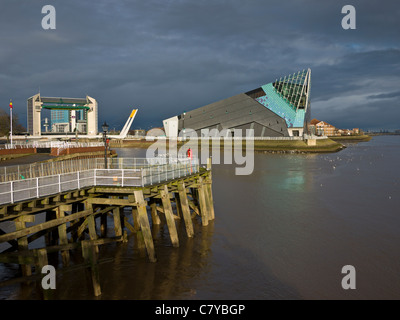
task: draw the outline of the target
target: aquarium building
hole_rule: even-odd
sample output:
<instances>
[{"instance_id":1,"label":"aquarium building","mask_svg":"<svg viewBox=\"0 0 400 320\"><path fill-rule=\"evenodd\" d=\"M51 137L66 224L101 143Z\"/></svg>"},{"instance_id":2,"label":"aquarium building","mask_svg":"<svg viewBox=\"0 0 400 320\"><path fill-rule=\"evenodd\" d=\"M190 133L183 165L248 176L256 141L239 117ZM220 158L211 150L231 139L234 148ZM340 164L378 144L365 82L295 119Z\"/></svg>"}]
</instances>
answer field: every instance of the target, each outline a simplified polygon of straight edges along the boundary
<instances>
[{"instance_id":1,"label":"aquarium building","mask_svg":"<svg viewBox=\"0 0 400 320\"><path fill-rule=\"evenodd\" d=\"M263 85L253 90L227 98L164 120L163 124L167 137L175 137L191 129L196 131L198 136L221 132L225 129L253 129L255 137L278 137L301 136L308 132L311 111L310 104L311 78L311 70L307 69L278 79L273 82Z\"/></svg>"}]
</instances>

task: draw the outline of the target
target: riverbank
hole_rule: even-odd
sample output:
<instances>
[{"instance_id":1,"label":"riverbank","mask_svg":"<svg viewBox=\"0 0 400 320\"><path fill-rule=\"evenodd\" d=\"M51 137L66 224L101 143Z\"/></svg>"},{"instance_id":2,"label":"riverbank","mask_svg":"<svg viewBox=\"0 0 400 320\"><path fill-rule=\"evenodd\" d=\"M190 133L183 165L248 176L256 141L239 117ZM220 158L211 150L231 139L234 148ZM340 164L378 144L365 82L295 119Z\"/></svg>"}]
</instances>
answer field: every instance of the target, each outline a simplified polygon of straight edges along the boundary
<instances>
[{"instance_id":1,"label":"riverbank","mask_svg":"<svg viewBox=\"0 0 400 320\"><path fill-rule=\"evenodd\" d=\"M329 139L317 139L314 145L308 145L304 140L254 140L254 150L257 151L276 152L293 153L324 153L337 152L345 148L341 143L328 138ZM119 148L148 148L153 145L156 141L148 141L144 140L134 140L110 141L110 147ZM189 141L185 142L178 142L177 148L181 148L184 144L192 148L196 146L196 142ZM224 148L223 138L221 139L219 145L220 148ZM197 140L197 148L201 149L201 140ZM247 148L245 139L242 144L243 149ZM167 139L166 143L167 149L169 145L169 142ZM211 148L213 144L209 140L209 145Z\"/></svg>"},{"instance_id":2,"label":"riverbank","mask_svg":"<svg viewBox=\"0 0 400 320\"><path fill-rule=\"evenodd\" d=\"M345 142L366 142L371 140L372 138L371 136L367 135L357 135L353 136L349 135L351 136L331 136L328 138L334 141Z\"/></svg>"},{"instance_id":3,"label":"riverbank","mask_svg":"<svg viewBox=\"0 0 400 320\"><path fill-rule=\"evenodd\" d=\"M281 141L273 140L261 140L254 141L254 147L255 151L269 151L273 152L296 153L328 153L337 152L345 148L341 143L334 141L330 139L317 139L315 145L308 145L305 141L299 140L285 140Z\"/></svg>"}]
</instances>

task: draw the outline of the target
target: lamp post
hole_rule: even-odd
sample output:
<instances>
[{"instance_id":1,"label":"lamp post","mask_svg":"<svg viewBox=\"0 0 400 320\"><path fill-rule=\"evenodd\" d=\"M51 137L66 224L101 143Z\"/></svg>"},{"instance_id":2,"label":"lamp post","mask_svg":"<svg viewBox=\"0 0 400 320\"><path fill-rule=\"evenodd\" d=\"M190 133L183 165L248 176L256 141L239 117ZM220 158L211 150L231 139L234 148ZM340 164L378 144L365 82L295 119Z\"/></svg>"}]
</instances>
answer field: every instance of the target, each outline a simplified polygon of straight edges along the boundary
<instances>
[{"instance_id":1,"label":"lamp post","mask_svg":"<svg viewBox=\"0 0 400 320\"><path fill-rule=\"evenodd\" d=\"M185 124L184 124L186 112L184 112L183 115L183 137L185 140Z\"/></svg>"},{"instance_id":2,"label":"lamp post","mask_svg":"<svg viewBox=\"0 0 400 320\"><path fill-rule=\"evenodd\" d=\"M105 169L107 169L108 165L107 164L107 133L109 127L107 123L105 121L104 124L102 126L103 134L103 138L105 149L105 156L104 161L105 165Z\"/></svg>"}]
</instances>

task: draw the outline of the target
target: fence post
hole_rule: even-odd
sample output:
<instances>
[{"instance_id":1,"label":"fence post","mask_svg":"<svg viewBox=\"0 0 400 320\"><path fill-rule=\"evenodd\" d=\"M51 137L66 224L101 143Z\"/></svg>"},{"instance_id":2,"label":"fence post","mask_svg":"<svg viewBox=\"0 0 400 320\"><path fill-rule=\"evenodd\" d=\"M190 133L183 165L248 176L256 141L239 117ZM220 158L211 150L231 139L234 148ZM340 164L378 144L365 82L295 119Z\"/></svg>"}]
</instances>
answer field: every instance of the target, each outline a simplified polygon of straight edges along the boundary
<instances>
[{"instance_id":1,"label":"fence post","mask_svg":"<svg viewBox=\"0 0 400 320\"><path fill-rule=\"evenodd\" d=\"M40 178L36 177L36 189L37 193L36 191L37 195L37 198L39 198L39 186L38 179Z\"/></svg>"},{"instance_id":2,"label":"fence post","mask_svg":"<svg viewBox=\"0 0 400 320\"><path fill-rule=\"evenodd\" d=\"M142 186L143 188L144 186L144 178L143 173L144 169L142 167L141 172Z\"/></svg>"},{"instance_id":3,"label":"fence post","mask_svg":"<svg viewBox=\"0 0 400 320\"><path fill-rule=\"evenodd\" d=\"M11 198L11 203L14 203L13 188L13 181L11 181L10 184L10 190L11 188L10 192Z\"/></svg>"},{"instance_id":4,"label":"fence post","mask_svg":"<svg viewBox=\"0 0 400 320\"><path fill-rule=\"evenodd\" d=\"M97 183L96 178L97 173L97 169L94 169L94 186L98 185L95 183Z\"/></svg>"},{"instance_id":5,"label":"fence post","mask_svg":"<svg viewBox=\"0 0 400 320\"><path fill-rule=\"evenodd\" d=\"M80 173L81 172L77 171L77 181L78 189L80 189Z\"/></svg>"},{"instance_id":6,"label":"fence post","mask_svg":"<svg viewBox=\"0 0 400 320\"><path fill-rule=\"evenodd\" d=\"M59 189L59 193L61 193L61 181L60 174L58 174L58 181Z\"/></svg>"},{"instance_id":7,"label":"fence post","mask_svg":"<svg viewBox=\"0 0 400 320\"><path fill-rule=\"evenodd\" d=\"M124 169L121 169L122 173L121 184L122 187L124 187Z\"/></svg>"},{"instance_id":8,"label":"fence post","mask_svg":"<svg viewBox=\"0 0 400 320\"><path fill-rule=\"evenodd\" d=\"M153 183L152 180L152 173L151 166L149 166L150 178L150 185L154 184Z\"/></svg>"}]
</instances>

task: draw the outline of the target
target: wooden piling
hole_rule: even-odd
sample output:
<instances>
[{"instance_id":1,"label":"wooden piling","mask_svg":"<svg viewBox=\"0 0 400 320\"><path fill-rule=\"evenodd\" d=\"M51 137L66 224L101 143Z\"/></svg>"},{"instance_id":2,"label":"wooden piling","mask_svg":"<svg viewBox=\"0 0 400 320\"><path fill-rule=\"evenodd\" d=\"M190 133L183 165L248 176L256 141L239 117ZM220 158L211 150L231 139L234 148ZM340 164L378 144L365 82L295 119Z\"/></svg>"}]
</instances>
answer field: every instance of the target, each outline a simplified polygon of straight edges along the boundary
<instances>
[{"instance_id":1,"label":"wooden piling","mask_svg":"<svg viewBox=\"0 0 400 320\"><path fill-rule=\"evenodd\" d=\"M121 218L120 213L120 207L116 207L118 208L113 209L113 213L114 225L115 236L122 236Z\"/></svg>"},{"instance_id":2,"label":"wooden piling","mask_svg":"<svg viewBox=\"0 0 400 320\"><path fill-rule=\"evenodd\" d=\"M25 229L26 229L26 222L34 222L35 218L34 216L28 215L24 215L26 216L21 216L15 219L15 223L16 231L21 231ZM22 236L24 237L21 237L17 240L18 244L18 251L20 252L27 251L28 249L28 241L27 236ZM32 273L32 269L30 265L21 265L21 269L23 277L24 276L30 276Z\"/></svg>"},{"instance_id":3,"label":"wooden piling","mask_svg":"<svg viewBox=\"0 0 400 320\"><path fill-rule=\"evenodd\" d=\"M103 238L107 236L107 227L108 229L107 217L108 213L104 213L100 215L100 233Z\"/></svg>"},{"instance_id":4,"label":"wooden piling","mask_svg":"<svg viewBox=\"0 0 400 320\"><path fill-rule=\"evenodd\" d=\"M39 281L36 282L36 287L39 294L43 300L48 300L52 298L52 290L54 289L44 289L43 286L42 282L44 277L44 274L42 274L43 267L49 264L48 263L47 251L44 247L40 249L36 249L35 254L35 270L36 274L40 274Z\"/></svg>"},{"instance_id":5,"label":"wooden piling","mask_svg":"<svg viewBox=\"0 0 400 320\"><path fill-rule=\"evenodd\" d=\"M161 223L160 217L159 216L157 212L157 203L155 201L151 201L150 204L151 214L152 220L152 224L155 225L160 225Z\"/></svg>"},{"instance_id":6,"label":"wooden piling","mask_svg":"<svg viewBox=\"0 0 400 320\"><path fill-rule=\"evenodd\" d=\"M154 249L154 244L150 228L150 224L148 218L146 206L146 202L145 202L142 190L135 190L134 193L136 201L137 207L137 211L139 216L140 228L141 229L149 259L152 262L156 262L155 250Z\"/></svg>"},{"instance_id":7,"label":"wooden piling","mask_svg":"<svg viewBox=\"0 0 400 320\"><path fill-rule=\"evenodd\" d=\"M169 193L167 185L164 185L164 189L160 190L160 194L162 201L165 217L166 219L172 245L175 247L179 247L179 241L178 237L174 218L171 204L169 196Z\"/></svg>"},{"instance_id":8,"label":"wooden piling","mask_svg":"<svg viewBox=\"0 0 400 320\"><path fill-rule=\"evenodd\" d=\"M133 205L132 209L133 225L135 232L139 231L140 229L140 224L139 215L137 207L134 207Z\"/></svg>"},{"instance_id":9,"label":"wooden piling","mask_svg":"<svg viewBox=\"0 0 400 320\"><path fill-rule=\"evenodd\" d=\"M187 197L184 181L182 181L182 180L178 182L178 190L180 202L180 205L182 213L185 223L187 235L188 237L192 237L194 235L192 219L191 220L190 210Z\"/></svg>"},{"instance_id":10,"label":"wooden piling","mask_svg":"<svg viewBox=\"0 0 400 320\"><path fill-rule=\"evenodd\" d=\"M206 196L205 185L203 181L202 177L199 177L199 185L198 189L199 199L200 210L201 216L202 226L207 226L209 218L207 217L209 216L208 212L208 208L206 200Z\"/></svg>"},{"instance_id":11,"label":"wooden piling","mask_svg":"<svg viewBox=\"0 0 400 320\"><path fill-rule=\"evenodd\" d=\"M61 252L64 267L68 265L71 251L81 247L83 257L87 267L88 277L95 296L99 296L101 292L97 259L98 246L108 243L126 241L127 232L134 233L136 238L135 245L142 249L140 253L147 256L151 262L156 262L156 254L153 240L160 236L159 231L161 227L165 228L164 215L172 246L179 247L179 242L176 221L183 218L188 239L194 236L193 220L198 214L204 227L214 218L214 213L211 183L211 172L202 169L199 173L162 182L150 186L134 187L123 187L119 185L87 187L19 202L0 206L0 221L15 221L16 230L7 233L0 229L0 243L7 242L12 246L0 255L0 262L5 263L17 263L21 265L24 276L32 274L31 266L35 265L38 273L47 262L47 254L54 252ZM45 236L48 247L36 251L28 250L28 243ZM46 211L46 221L30 226L26 226L26 222L34 222L35 215ZM113 215L115 235L107 235L107 215ZM132 210L133 224L128 214L125 216L123 209ZM96 217L100 219L100 230L96 230ZM176 202L176 215L172 208L174 204L170 202ZM56 165L54 171L58 170Z\"/></svg>"},{"instance_id":12,"label":"wooden piling","mask_svg":"<svg viewBox=\"0 0 400 320\"><path fill-rule=\"evenodd\" d=\"M66 223L65 223L58 226L58 232L59 244L62 245L68 244L67 231ZM65 211L71 211L73 206L69 205L60 205L56 210L56 217L57 219L62 218L65 216ZM68 250L64 250L60 252L62 253L61 254L64 266L68 266L69 265L70 255Z\"/></svg>"},{"instance_id":13,"label":"wooden piling","mask_svg":"<svg viewBox=\"0 0 400 320\"><path fill-rule=\"evenodd\" d=\"M214 204L213 200L212 189L212 182L210 181L206 181L207 200L208 207L209 217L210 220L214 220L215 218Z\"/></svg>"},{"instance_id":14,"label":"wooden piling","mask_svg":"<svg viewBox=\"0 0 400 320\"><path fill-rule=\"evenodd\" d=\"M92 285L94 295L97 296L101 295L101 290L100 283L98 266L97 259L97 255L95 246L91 240L85 240L81 242L82 250L82 254L84 259L87 266L86 272L88 281Z\"/></svg>"}]
</instances>

